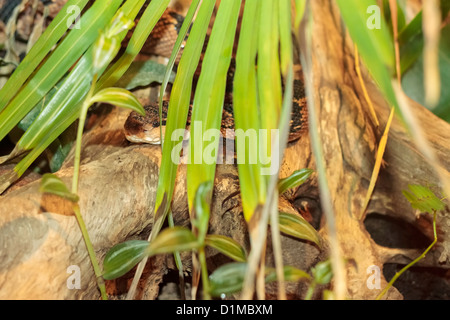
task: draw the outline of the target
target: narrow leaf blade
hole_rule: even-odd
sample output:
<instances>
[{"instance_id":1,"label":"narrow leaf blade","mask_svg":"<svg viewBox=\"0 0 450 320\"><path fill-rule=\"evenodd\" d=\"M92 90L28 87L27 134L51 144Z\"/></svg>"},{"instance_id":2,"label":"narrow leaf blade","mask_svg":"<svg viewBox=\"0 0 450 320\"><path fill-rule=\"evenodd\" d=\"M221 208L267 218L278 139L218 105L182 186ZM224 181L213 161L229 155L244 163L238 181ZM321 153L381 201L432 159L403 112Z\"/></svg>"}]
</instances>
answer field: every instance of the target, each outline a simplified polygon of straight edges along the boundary
<instances>
[{"instance_id":1,"label":"narrow leaf blade","mask_svg":"<svg viewBox=\"0 0 450 320\"><path fill-rule=\"evenodd\" d=\"M311 241L321 247L320 241L320 237L318 233L304 218L299 215L289 213L279 212L279 218L280 230L284 233L300 239L305 240Z\"/></svg>"},{"instance_id":2,"label":"narrow leaf blade","mask_svg":"<svg viewBox=\"0 0 450 320\"><path fill-rule=\"evenodd\" d=\"M211 296L219 297L224 294L229 294L237 292L241 290L245 276L247 268L247 263L237 262L235 263L230 263L222 266L215 270L209 277L210 281L210 292Z\"/></svg>"},{"instance_id":3,"label":"narrow leaf blade","mask_svg":"<svg viewBox=\"0 0 450 320\"><path fill-rule=\"evenodd\" d=\"M147 248L149 244L147 241L137 240L131 240L119 244L110 249L106 255L103 263L103 267L104 271L103 278L106 280L111 280L119 277L125 274L129 271L138 263L145 257L145 253Z\"/></svg>"},{"instance_id":4,"label":"narrow leaf blade","mask_svg":"<svg viewBox=\"0 0 450 320\"><path fill-rule=\"evenodd\" d=\"M284 266L283 270L284 276L284 280L287 281L296 282L300 280L307 279L311 279L311 276L303 270L296 268L292 266ZM268 282L272 282L277 280L277 276L275 271L274 269L270 269L269 271L268 269L268 274L266 277L265 281Z\"/></svg>"},{"instance_id":5,"label":"narrow leaf blade","mask_svg":"<svg viewBox=\"0 0 450 320\"><path fill-rule=\"evenodd\" d=\"M328 284L331 280L333 276L332 264L331 264L330 260L326 260L328 261L323 261L318 263L313 269L312 267L312 272L314 279L314 281L318 284Z\"/></svg>"},{"instance_id":6,"label":"narrow leaf blade","mask_svg":"<svg viewBox=\"0 0 450 320\"><path fill-rule=\"evenodd\" d=\"M100 91L94 95L91 99L91 104L98 102L107 103L115 105L121 107L127 108L137 112L142 115L145 115L145 111L142 105L138 99L129 91L125 89L121 88L108 88Z\"/></svg>"},{"instance_id":7,"label":"narrow leaf blade","mask_svg":"<svg viewBox=\"0 0 450 320\"><path fill-rule=\"evenodd\" d=\"M235 240L225 236L221 235L211 235L206 235L205 244L215 249L229 257L234 260L238 262L246 262L246 254L244 248Z\"/></svg>"},{"instance_id":8,"label":"narrow leaf blade","mask_svg":"<svg viewBox=\"0 0 450 320\"><path fill-rule=\"evenodd\" d=\"M148 248L148 254L153 255L165 253L171 253L176 252L187 251L198 248L199 244L196 238L190 230L183 227L176 227L166 229L160 232L156 238L151 242Z\"/></svg>"},{"instance_id":9,"label":"narrow leaf blade","mask_svg":"<svg viewBox=\"0 0 450 320\"><path fill-rule=\"evenodd\" d=\"M194 201L195 217L193 223L197 229L199 242L203 244L205 236L206 236L208 229L210 214L210 205L211 193L213 186L212 181L208 181L201 184L198 189Z\"/></svg>"},{"instance_id":10,"label":"narrow leaf blade","mask_svg":"<svg viewBox=\"0 0 450 320\"><path fill-rule=\"evenodd\" d=\"M303 170L298 170L288 177L280 180L278 184L279 192L281 194L282 194L289 189L297 187L304 183L311 175L314 171L310 169L301 169Z\"/></svg>"},{"instance_id":11,"label":"narrow leaf blade","mask_svg":"<svg viewBox=\"0 0 450 320\"><path fill-rule=\"evenodd\" d=\"M40 186L40 192L45 193L53 194L73 202L78 202L79 198L78 195L71 193L63 181L58 177L56 175L47 173L43 175Z\"/></svg>"}]
</instances>

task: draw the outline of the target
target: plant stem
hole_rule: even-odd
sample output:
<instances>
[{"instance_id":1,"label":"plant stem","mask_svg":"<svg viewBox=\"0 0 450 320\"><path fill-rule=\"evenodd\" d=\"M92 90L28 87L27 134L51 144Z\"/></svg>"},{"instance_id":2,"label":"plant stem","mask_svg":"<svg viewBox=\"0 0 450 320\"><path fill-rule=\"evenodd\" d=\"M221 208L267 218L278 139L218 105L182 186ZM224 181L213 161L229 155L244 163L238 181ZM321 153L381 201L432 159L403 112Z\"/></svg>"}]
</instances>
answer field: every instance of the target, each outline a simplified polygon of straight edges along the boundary
<instances>
[{"instance_id":1,"label":"plant stem","mask_svg":"<svg viewBox=\"0 0 450 320\"><path fill-rule=\"evenodd\" d=\"M179 272L180 290L181 300L186 300L185 288L185 284L183 270L183 266L180 254L180 252L176 251L178 252L174 252L174 257L176 266ZM174 225L173 215L171 211L169 211L168 215L168 219L169 225L171 228L175 226Z\"/></svg>"},{"instance_id":2,"label":"plant stem","mask_svg":"<svg viewBox=\"0 0 450 320\"><path fill-rule=\"evenodd\" d=\"M93 247L88 234L87 229L81 215L80 209L78 204L74 204L73 208L78 223L83 236L88 253L93 267L97 282L103 300L107 300L106 288L101 274L101 270L97 261Z\"/></svg>"},{"instance_id":3,"label":"plant stem","mask_svg":"<svg viewBox=\"0 0 450 320\"><path fill-rule=\"evenodd\" d=\"M87 111L91 105L90 100L93 95L96 84L98 78L98 74L95 74L92 82L90 90L84 100L80 113L78 128L77 133L76 145L74 161L74 172L72 184L72 193L77 194L78 192L79 171L80 167L81 151L82 138L84 127L85 119L86 121Z\"/></svg>"},{"instance_id":4,"label":"plant stem","mask_svg":"<svg viewBox=\"0 0 450 320\"><path fill-rule=\"evenodd\" d=\"M316 287L316 282L314 281L312 281L309 287L305 297L305 300L311 300Z\"/></svg>"},{"instance_id":5,"label":"plant stem","mask_svg":"<svg viewBox=\"0 0 450 320\"><path fill-rule=\"evenodd\" d=\"M397 272L384 289L376 298L376 300L380 300L392 286L394 283L400 276L402 274L408 269L426 256L426 255L431 249L435 244L437 242L436 221L436 210L433 214L433 225L434 239L432 243L430 245L421 255L404 267L398 272Z\"/></svg>"},{"instance_id":6,"label":"plant stem","mask_svg":"<svg viewBox=\"0 0 450 320\"><path fill-rule=\"evenodd\" d=\"M201 272L203 288L203 296L205 300L210 300L211 298L209 291L209 283L207 266L205 253L204 246L202 246L199 250L199 259L201 267Z\"/></svg>"},{"instance_id":7,"label":"plant stem","mask_svg":"<svg viewBox=\"0 0 450 320\"><path fill-rule=\"evenodd\" d=\"M78 127L74 163L74 171L72 185L72 193L78 194L78 186L81 152L81 146L83 131L88 109L91 105L90 101L95 89L98 76L99 75L95 74L89 91L83 103L80 114ZM80 228L94 271L101 294L103 300L108 300L104 282L102 278L101 271L96 255L85 224L78 204L74 204L74 212Z\"/></svg>"}]
</instances>

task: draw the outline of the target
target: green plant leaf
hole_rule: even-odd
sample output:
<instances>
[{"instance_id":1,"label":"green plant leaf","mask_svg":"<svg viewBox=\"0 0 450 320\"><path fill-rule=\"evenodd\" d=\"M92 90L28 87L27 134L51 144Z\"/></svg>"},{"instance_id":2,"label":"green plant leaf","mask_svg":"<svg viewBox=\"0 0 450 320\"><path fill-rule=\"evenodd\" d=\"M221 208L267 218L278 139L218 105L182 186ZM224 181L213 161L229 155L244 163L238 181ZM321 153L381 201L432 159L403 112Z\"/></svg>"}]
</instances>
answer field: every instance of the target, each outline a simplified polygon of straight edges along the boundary
<instances>
[{"instance_id":1,"label":"green plant leaf","mask_svg":"<svg viewBox=\"0 0 450 320\"><path fill-rule=\"evenodd\" d=\"M106 255L103 264L103 271L104 269L103 278L106 280L110 280L115 279L125 274L129 271L138 263L145 257L145 254L149 244L147 241L139 240L131 240L119 244L110 249Z\"/></svg>"},{"instance_id":2,"label":"green plant leaf","mask_svg":"<svg viewBox=\"0 0 450 320\"><path fill-rule=\"evenodd\" d=\"M260 153L265 159L261 159L261 164L264 170L270 171L274 161L278 161L278 147L279 141L272 141L272 130L278 130L281 116L283 98L282 93L280 58L280 54L287 51L282 49L287 45L280 42L280 6L278 1L262 1L261 4L258 32L257 83L258 86L259 110L261 121L261 132L265 134L261 136ZM267 186L272 174L265 174L265 182ZM277 146L272 150L275 145L277 142Z\"/></svg>"},{"instance_id":3,"label":"green plant leaf","mask_svg":"<svg viewBox=\"0 0 450 320\"><path fill-rule=\"evenodd\" d=\"M163 81L164 75L166 70L166 66L151 60L146 61L134 61L122 77L115 86L124 88L128 90L134 89L138 87L143 87L155 82L160 83ZM168 82L173 82L175 77L175 73L171 72L169 76Z\"/></svg>"},{"instance_id":4,"label":"green plant leaf","mask_svg":"<svg viewBox=\"0 0 450 320\"><path fill-rule=\"evenodd\" d=\"M66 130L55 140L53 142L46 150L46 154L51 172L57 172L62 166L66 158L70 152L74 143L74 138L76 135L76 126L72 125Z\"/></svg>"},{"instance_id":5,"label":"green plant leaf","mask_svg":"<svg viewBox=\"0 0 450 320\"><path fill-rule=\"evenodd\" d=\"M210 281L210 292L211 296L219 297L224 294L229 294L237 292L241 290L245 276L247 268L247 263L237 262L224 265L215 270L209 277Z\"/></svg>"},{"instance_id":6,"label":"green plant leaf","mask_svg":"<svg viewBox=\"0 0 450 320\"><path fill-rule=\"evenodd\" d=\"M284 280L287 281L296 282L303 279L311 279L310 275L304 271L299 269L292 266L284 266L283 270L284 276ZM277 277L276 270L271 268L267 270L267 275L265 280L266 282L270 282L277 281Z\"/></svg>"},{"instance_id":7,"label":"green plant leaf","mask_svg":"<svg viewBox=\"0 0 450 320\"><path fill-rule=\"evenodd\" d=\"M330 260L326 260L328 261L323 261L318 263L313 269L312 267L312 272L315 283L320 284L328 284L331 280L333 276L332 266Z\"/></svg>"},{"instance_id":8,"label":"green plant leaf","mask_svg":"<svg viewBox=\"0 0 450 320\"><path fill-rule=\"evenodd\" d=\"M302 216L295 214L280 212L279 215L279 219L280 231L284 233L300 239L305 240L312 241L320 247L320 237L318 233Z\"/></svg>"},{"instance_id":9,"label":"green plant leaf","mask_svg":"<svg viewBox=\"0 0 450 320\"><path fill-rule=\"evenodd\" d=\"M409 191L407 190L402 191L403 194L411 204L412 207L422 212L426 212L431 213L443 210L445 207L445 203L441 200L428 188L424 186L420 185L408 185Z\"/></svg>"},{"instance_id":10,"label":"green plant leaf","mask_svg":"<svg viewBox=\"0 0 450 320\"><path fill-rule=\"evenodd\" d=\"M97 39L99 31L103 29L110 21L120 4L120 2L111 0L100 0L95 2L92 6L81 18L81 23L83 27L79 29L72 29L43 64L40 68L38 68L33 76L21 89L0 114L0 122L2 125L0 128L0 140L4 138L17 123L48 93L89 47Z\"/></svg>"},{"instance_id":11,"label":"green plant leaf","mask_svg":"<svg viewBox=\"0 0 450 320\"><path fill-rule=\"evenodd\" d=\"M223 295L234 293L240 291L242 288L247 268L247 263L243 262L236 262L232 263L226 264L216 269L210 276L210 292L211 296L219 297ZM311 279L311 276L301 270L291 266L285 266L283 270L286 281L298 281L304 279ZM266 270L265 282L267 283L278 280L275 270L271 268Z\"/></svg>"},{"instance_id":12,"label":"green plant leaf","mask_svg":"<svg viewBox=\"0 0 450 320\"><path fill-rule=\"evenodd\" d=\"M260 117L253 117L247 116L259 114L256 65L255 64L258 48L258 30L261 7L258 0L247 0L245 4L236 57L236 66L235 75L233 81L233 111L235 119L236 151L237 157L240 187L242 198L243 215L248 222L255 211L255 210L265 202L266 196L266 186L264 178L261 174L262 166L260 161L251 161L251 157L260 153L259 139L253 142L251 132L259 132L261 126Z\"/></svg>"},{"instance_id":13,"label":"green plant leaf","mask_svg":"<svg viewBox=\"0 0 450 320\"><path fill-rule=\"evenodd\" d=\"M417 62L417 59L422 56L424 44L423 29L422 11L420 11L413 20L400 31L399 37L401 69L402 75L407 72L410 67ZM450 10L450 2L446 1L441 1L441 11L443 20L447 16ZM444 34L441 38L442 40L449 39Z\"/></svg>"},{"instance_id":14,"label":"green plant leaf","mask_svg":"<svg viewBox=\"0 0 450 320\"><path fill-rule=\"evenodd\" d=\"M39 38L32 48L19 65L7 82L0 91L0 110L1 112L10 100L18 91L29 77L36 69L50 51L53 46L57 43L68 29L67 21L73 13L67 10L70 6L77 6L81 11L86 5L89 0L69 0L61 10L59 14L55 17L45 31Z\"/></svg>"},{"instance_id":15,"label":"green plant leaf","mask_svg":"<svg viewBox=\"0 0 450 320\"><path fill-rule=\"evenodd\" d=\"M156 238L152 240L148 248L147 253L149 255L153 255L165 253L171 253L176 252L187 251L199 248L199 243L196 238L190 230L186 228L182 227L175 226L175 227L166 229L160 232Z\"/></svg>"},{"instance_id":16,"label":"green plant leaf","mask_svg":"<svg viewBox=\"0 0 450 320\"><path fill-rule=\"evenodd\" d=\"M193 78L198 65L204 42L213 10L215 5L215 1L208 0L202 2L194 24L190 33L177 70L177 74L172 88L167 117L165 133L166 138L163 144L162 151L162 157L154 212L155 216L155 223L152 236L156 236L165 221L173 195L178 164L180 162L181 142L172 136L180 129L184 136L190 103Z\"/></svg>"},{"instance_id":17,"label":"green plant leaf","mask_svg":"<svg viewBox=\"0 0 450 320\"><path fill-rule=\"evenodd\" d=\"M145 110L137 98L129 91L125 89L121 88L108 88L102 90L98 92L91 98L90 103L93 104L99 102L112 104L121 107L127 108L137 112L142 115L145 115Z\"/></svg>"},{"instance_id":18,"label":"green plant leaf","mask_svg":"<svg viewBox=\"0 0 450 320\"><path fill-rule=\"evenodd\" d=\"M314 171L310 169L302 169L294 172L293 174L286 178L280 180L278 184L279 194L282 194L289 189L297 187L304 183L311 175Z\"/></svg>"},{"instance_id":19,"label":"green plant leaf","mask_svg":"<svg viewBox=\"0 0 450 320\"><path fill-rule=\"evenodd\" d=\"M298 29L300 25L300 21L301 22L304 15L306 4L306 0L295 0L295 11L296 9L295 16L295 29Z\"/></svg>"},{"instance_id":20,"label":"green plant leaf","mask_svg":"<svg viewBox=\"0 0 450 320\"><path fill-rule=\"evenodd\" d=\"M352 39L356 44L363 60L371 75L391 105L395 106L397 111L399 111L397 100L392 84L391 79L395 72L395 61L393 40L388 26L385 19L375 11L371 13L368 9L373 8L379 8L375 0L337 0L338 5L343 19L347 27ZM369 28L370 21L378 21L379 25Z\"/></svg>"},{"instance_id":21,"label":"green plant leaf","mask_svg":"<svg viewBox=\"0 0 450 320\"><path fill-rule=\"evenodd\" d=\"M16 146L17 151L31 150L28 154L14 169L20 177L36 158L62 133L78 118L80 110L91 83L93 74L93 67L94 47L91 46L68 75L58 85L55 91L47 101L44 108L24 134ZM128 12L129 7L134 1L126 2L117 15ZM116 19L112 19L106 30L110 30L116 24ZM113 36L122 39L125 35L125 31L118 35ZM113 54L108 54L109 59L113 59ZM134 16L128 16L128 20L132 20Z\"/></svg>"},{"instance_id":22,"label":"green plant leaf","mask_svg":"<svg viewBox=\"0 0 450 320\"><path fill-rule=\"evenodd\" d=\"M219 151L221 121L226 87L228 70L230 65L240 8L242 0L228 0L220 3L202 64L202 69L195 92L192 110L189 146L187 172L187 182L188 204L191 211L192 209L194 198L200 184L206 181L214 181L217 159ZM210 143L206 143L206 134L212 132ZM204 156L209 157L207 161Z\"/></svg>"},{"instance_id":23,"label":"green plant leaf","mask_svg":"<svg viewBox=\"0 0 450 320\"><path fill-rule=\"evenodd\" d=\"M207 233L208 229L210 214L210 205L211 193L213 186L212 181L208 181L201 184L198 189L194 201L194 218L193 223L196 228L198 233L197 238L199 243L203 245L205 237Z\"/></svg>"},{"instance_id":24,"label":"green plant leaf","mask_svg":"<svg viewBox=\"0 0 450 320\"><path fill-rule=\"evenodd\" d=\"M238 262L246 262L246 253L243 247L235 240L225 236L221 235L214 235L210 234L206 235L205 242L206 245L211 247L215 249L229 257L234 260Z\"/></svg>"},{"instance_id":25,"label":"green plant leaf","mask_svg":"<svg viewBox=\"0 0 450 320\"><path fill-rule=\"evenodd\" d=\"M65 184L60 178L53 174L47 173L42 176L39 192L53 194L68 200L76 203L79 199L78 195L71 193Z\"/></svg>"},{"instance_id":26,"label":"green plant leaf","mask_svg":"<svg viewBox=\"0 0 450 320\"><path fill-rule=\"evenodd\" d=\"M154 27L166 9L169 3L169 0L158 0L154 1L151 1L142 15L133 33L125 52L105 73L103 77L99 79L97 89L101 90L108 87L114 86L128 69L139 53ZM136 9L130 14L135 15L136 13ZM139 5L134 8L138 9L143 5Z\"/></svg>"},{"instance_id":27,"label":"green plant leaf","mask_svg":"<svg viewBox=\"0 0 450 320\"><path fill-rule=\"evenodd\" d=\"M183 41L185 41L186 37L194 19L194 17L198 11L199 6L201 2L200 0L193 0L190 5L178 34L177 38L172 51L171 55L167 64L167 67L161 84L160 91L159 107L160 123L162 120L162 112L163 100L169 81L174 82L170 80L173 68L181 50ZM162 147L164 144L164 138L161 141ZM160 131L162 137L163 136L162 129L162 125Z\"/></svg>"},{"instance_id":28,"label":"green plant leaf","mask_svg":"<svg viewBox=\"0 0 450 320\"><path fill-rule=\"evenodd\" d=\"M411 46L415 44L420 47L415 52L413 48L405 48L404 55L414 55L414 59L410 66L402 76L402 86L405 92L409 97L428 108L435 114L450 123L450 90L444 90L446 84L450 82L450 25L448 25L441 29L441 39L439 49L439 69L441 85L442 87L440 99L436 106L427 105L425 97L424 80L423 38L421 34L411 42L407 42L406 46ZM409 58L406 56L405 60Z\"/></svg>"},{"instance_id":29,"label":"green plant leaf","mask_svg":"<svg viewBox=\"0 0 450 320\"><path fill-rule=\"evenodd\" d=\"M120 48L120 39L117 37L108 37L103 31L99 37L96 41L93 46L93 57L92 62L93 70L93 74L99 74L109 63L116 55Z\"/></svg>"}]
</instances>

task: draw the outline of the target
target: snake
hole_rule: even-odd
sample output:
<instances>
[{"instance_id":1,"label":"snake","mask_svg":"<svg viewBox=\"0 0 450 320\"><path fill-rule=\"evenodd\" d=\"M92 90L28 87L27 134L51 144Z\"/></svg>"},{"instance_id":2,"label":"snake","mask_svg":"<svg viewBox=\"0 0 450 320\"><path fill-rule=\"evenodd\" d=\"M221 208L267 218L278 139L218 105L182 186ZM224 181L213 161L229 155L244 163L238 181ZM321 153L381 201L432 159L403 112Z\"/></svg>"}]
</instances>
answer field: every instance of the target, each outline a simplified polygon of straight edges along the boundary
<instances>
[{"instance_id":1,"label":"snake","mask_svg":"<svg viewBox=\"0 0 450 320\"><path fill-rule=\"evenodd\" d=\"M135 111L132 111L124 124L125 136L128 141L132 143L137 143L160 144L164 136L169 104L169 101L164 101L162 106L161 119L159 112L159 103L152 103L144 106L145 115L141 115ZM294 80L294 91L288 141L289 144L296 141L307 131L308 119L307 108L304 87L301 80ZM220 130L223 137L227 139L234 139L234 124L233 107L232 103L223 103L222 119ZM186 130L189 130L191 124L192 104L189 107L188 117L186 124Z\"/></svg>"},{"instance_id":2,"label":"snake","mask_svg":"<svg viewBox=\"0 0 450 320\"><path fill-rule=\"evenodd\" d=\"M164 101L160 118L158 103L151 103L144 106L145 115L141 115L136 112L131 112L124 124L124 130L126 139L132 143L137 143L160 144L164 137L160 137L161 131L164 136L169 104L169 101ZM155 26L148 40L142 49L141 53L155 56L166 57L170 57L172 49L178 36L179 31L183 22L183 15L173 8L167 8ZM288 142L293 142L299 139L307 128L308 121L307 106L303 82L297 79L294 82L294 90ZM228 97L232 95L232 80L234 67L234 58L230 67L231 72L228 72L227 95L224 100L221 125L220 130L224 138L233 139L234 120L233 111L232 98ZM6 2L0 9L0 20L6 23L16 7L21 4L22 0L11 0ZM61 8L67 0L40 0L44 6L54 6L56 10ZM190 104L186 128L188 131L190 127L190 119L192 112L192 104ZM126 45L128 38L124 40L124 45Z\"/></svg>"},{"instance_id":3,"label":"snake","mask_svg":"<svg viewBox=\"0 0 450 320\"><path fill-rule=\"evenodd\" d=\"M125 138L132 143L161 144L161 140L164 139L165 129L168 113L169 101L164 101L161 108L161 118L159 111L159 105L157 102L144 105L145 115L141 115L134 111L130 113L124 125ZM156 56L170 57L173 46L176 40L183 21L183 16L177 13L175 10L168 8L154 28L147 42L144 46L143 51ZM293 91L292 108L288 140L289 144L296 141L303 135L307 129L308 125L307 103L303 80L299 79L295 79L293 85ZM232 98L232 82L234 74L235 64L235 60L233 57L227 76L227 86L222 111L222 118L220 130L223 137L229 139L234 139L234 120ZM186 130L189 130L191 122L191 117L193 105L190 103L186 126ZM180 54L177 60L179 61Z\"/></svg>"}]
</instances>

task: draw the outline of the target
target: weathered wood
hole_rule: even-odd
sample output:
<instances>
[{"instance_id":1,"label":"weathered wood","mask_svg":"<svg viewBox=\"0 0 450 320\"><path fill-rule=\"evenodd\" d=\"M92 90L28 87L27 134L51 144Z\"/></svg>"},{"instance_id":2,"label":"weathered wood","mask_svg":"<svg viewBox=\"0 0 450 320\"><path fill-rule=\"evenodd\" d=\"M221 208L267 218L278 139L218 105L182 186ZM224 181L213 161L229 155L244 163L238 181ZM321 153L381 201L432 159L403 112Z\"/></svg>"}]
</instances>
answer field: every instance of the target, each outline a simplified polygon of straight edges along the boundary
<instances>
[{"instance_id":1,"label":"weathered wood","mask_svg":"<svg viewBox=\"0 0 450 320\"><path fill-rule=\"evenodd\" d=\"M419 251L392 249L384 248L374 243L363 224L365 213L361 212L375 160L376 146L383 132L390 108L370 78L366 74L365 80L369 93L381 122L381 126L377 128L372 121L355 68L354 51L353 46L339 16L339 11L334 1L320 0L310 2L314 19L312 46L312 76L314 80L312 91L318 116L318 125L326 166L326 172L334 207L339 244L344 258L348 259L347 270L347 293L349 298L358 299L374 299L381 290L371 290L366 283L369 276L367 269L372 266L377 266L383 269L383 264L397 259L400 254L412 259L419 255ZM366 213L374 212L402 218L404 221L419 225L419 221L401 192L410 184L439 185L439 178L417 149L400 122L396 119L392 126L385 155L386 166L382 169L372 200ZM412 102L414 111L425 131L428 139L435 150L448 174L450 167L449 155L450 125L439 119L417 103ZM440 213L437 222L440 232L438 245L423 263L445 268L449 268L449 207L445 211ZM385 298L398 299L402 296L393 288ZM382 276L382 288L387 284Z\"/></svg>"},{"instance_id":2,"label":"weathered wood","mask_svg":"<svg viewBox=\"0 0 450 320\"><path fill-rule=\"evenodd\" d=\"M94 275L80 231L69 204L55 197L41 194L38 189L40 180L35 180L25 185L13 189L1 197L0 216L0 299L99 299L99 294ZM106 118L101 121L85 135L79 189L81 211L98 257L101 263L107 251L114 245L129 239L147 239L152 226L152 215L156 191L158 170L161 157L160 146L132 145L125 141L122 127L128 113L115 108ZM218 168L209 233L228 235L241 243L248 252L249 244L245 221L241 209L236 167L222 164ZM316 245L286 237L282 237L285 263L307 270L324 257ZM147 268L139 297L153 299L157 297L159 285L164 274L174 266L169 256L152 259ZM189 226L185 181L185 166L180 166L172 209L176 225ZM108 293L115 296L125 293L130 281L130 274L122 279L107 283ZM81 273L81 289L68 289L67 282L71 274L66 271L71 265L79 266ZM70 185L72 174L72 154L64 166L57 175ZM228 260L218 256L216 251L208 250L210 271ZM288 285L288 296L298 299L304 290L304 283ZM298 212L285 200L281 199L280 204L283 211L294 213ZM190 271L190 255L183 255L186 269ZM270 248L268 254L268 265L273 265ZM268 287L268 294L275 294L275 287Z\"/></svg>"},{"instance_id":3,"label":"weathered wood","mask_svg":"<svg viewBox=\"0 0 450 320\"><path fill-rule=\"evenodd\" d=\"M382 169L373 196L366 213L361 212L375 159L377 144L383 131L390 108L366 72L365 82L381 123L378 129L373 123L355 69L352 44L339 17L339 11L332 0L316 0L310 2L314 17L313 43L312 48L314 82L312 89L319 118L319 130L335 212L339 243L347 263L347 296L352 299L372 299L381 291L367 287L367 267L374 266L382 267L387 262L406 263L417 256L421 251L382 247L373 241L364 224L364 216L376 213L400 219L416 226L431 238L429 217L417 217L401 193L410 183L439 185L439 178L420 153L399 121L395 120L392 126L384 159L386 164ZM62 201L39 193L39 180L30 176L31 182L18 184L0 198L0 299L99 299L99 294L90 262L75 218L70 215L70 206ZM128 112L114 108L109 115L100 121L84 136L80 182L81 210L100 262L113 245L133 238L146 239L152 227L152 213L157 182L157 173L161 159L159 146L129 145L124 139L122 127ZM245 222L242 217L236 169L231 166L218 166L210 228L210 232L231 236L249 250L249 244ZM324 249L320 250L312 244L282 236L284 263L306 270L327 256L327 236L326 221L317 222L324 240ZM414 102L414 110L431 144L445 168L450 171L450 126ZM419 265L449 269L450 235L449 207L438 215L439 242ZM281 176L285 177L295 170L307 167L315 169L315 161L311 153L309 137L306 135L286 150ZM175 267L169 256L160 256L149 263L142 283L141 298L155 299L158 294L158 286L167 270ZM308 204L308 210L316 220L320 210L316 180L312 178L309 182L279 201L285 211L298 212L287 200L299 199ZM185 189L185 167L180 167L173 205L175 223L189 226ZM69 290L66 283L70 276L66 269L72 265L79 266L81 271L81 290ZM115 296L125 293L130 281L130 274L120 280L107 283L108 293ZM304 297L305 283L288 285L288 297L295 299ZM58 174L69 184L72 176L72 154ZM211 271L226 260L209 249L208 265ZM402 299L401 294L393 288L385 298ZM276 290L274 286L267 289L269 298L274 298ZM268 263L273 264L269 246ZM189 271L189 254L184 259ZM387 283L382 275L382 287Z\"/></svg>"}]
</instances>

